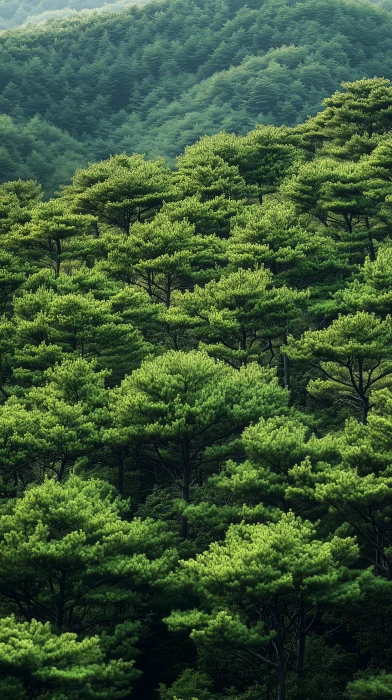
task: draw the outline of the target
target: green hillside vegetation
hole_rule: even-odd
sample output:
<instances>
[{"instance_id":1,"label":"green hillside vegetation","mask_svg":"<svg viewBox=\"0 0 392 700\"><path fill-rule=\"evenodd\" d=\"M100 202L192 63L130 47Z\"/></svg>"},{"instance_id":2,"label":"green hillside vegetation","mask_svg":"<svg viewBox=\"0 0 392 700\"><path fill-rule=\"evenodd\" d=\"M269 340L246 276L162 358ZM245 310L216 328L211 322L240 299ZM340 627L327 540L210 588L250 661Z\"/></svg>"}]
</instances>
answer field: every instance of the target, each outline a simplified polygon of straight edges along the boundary
<instances>
[{"instance_id":1,"label":"green hillside vegetation","mask_svg":"<svg viewBox=\"0 0 392 700\"><path fill-rule=\"evenodd\" d=\"M0 155L3 181L15 177L15 162L23 177L38 179L50 193L68 179L79 165L106 158L113 153L143 152L149 157L164 155L172 163L185 146L204 136L224 130L243 135L257 124L295 125L320 110L323 98L337 89L341 81L381 76L392 77L392 14L364 0L250 0L246 4L241 0L175 0L168 2L155 2L143 8L132 8L120 14L73 19L49 26L7 32L0 37L0 112L13 121L3 117L0 126L4 135Z\"/></svg>"},{"instance_id":2,"label":"green hillside vegetation","mask_svg":"<svg viewBox=\"0 0 392 700\"><path fill-rule=\"evenodd\" d=\"M59 20L69 16L74 16L80 13L84 13L93 11L108 12L121 11L132 5L142 5L146 0L104 0L101 2L98 0L39 0L35 3L30 0L0 0L0 31L30 23L37 24L51 20Z\"/></svg>"},{"instance_id":3,"label":"green hillside vegetation","mask_svg":"<svg viewBox=\"0 0 392 700\"><path fill-rule=\"evenodd\" d=\"M32 180L12 180L0 186L0 494L0 690L4 700L112 698L172 700L384 700L392 695L392 640L389 625L392 589L392 316L392 84L386 79L363 80L343 84L318 115L295 127L260 126L242 137L219 133L184 149L173 172L163 159L121 154L80 169L56 197L43 202L41 186Z\"/></svg>"}]
</instances>

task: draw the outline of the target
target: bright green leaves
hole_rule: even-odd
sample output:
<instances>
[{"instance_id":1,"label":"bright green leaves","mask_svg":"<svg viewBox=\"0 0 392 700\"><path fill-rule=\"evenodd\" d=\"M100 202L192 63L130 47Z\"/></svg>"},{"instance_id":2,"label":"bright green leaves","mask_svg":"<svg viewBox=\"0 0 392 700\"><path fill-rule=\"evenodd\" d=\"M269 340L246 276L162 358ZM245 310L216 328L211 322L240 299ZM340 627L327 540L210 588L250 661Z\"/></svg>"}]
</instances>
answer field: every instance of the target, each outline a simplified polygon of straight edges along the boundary
<instances>
[{"instance_id":1,"label":"bright green leaves","mask_svg":"<svg viewBox=\"0 0 392 700\"><path fill-rule=\"evenodd\" d=\"M216 276L224 260L224 243L214 235L204 236L195 234L195 228L186 220L172 222L166 214L158 214L151 223L134 224L128 237L121 241L115 239L109 243L108 262L103 264L112 277L127 283L132 283L146 291L152 300L170 306L173 291L186 289L192 286L195 281L208 281L211 277Z\"/></svg>"},{"instance_id":2,"label":"bright green leaves","mask_svg":"<svg viewBox=\"0 0 392 700\"><path fill-rule=\"evenodd\" d=\"M178 352L173 351L145 364L122 382L121 387L113 393L112 406L113 417L119 441L128 442L139 438L145 446L147 463L154 464L160 479L178 486L183 500L188 503L191 497L191 484L195 479L202 483L204 473L209 464L230 454L231 444L249 422L262 416L268 417L286 406L287 394L278 387L273 372L251 365L238 371L199 352ZM187 520L182 518L182 533L185 538L187 532ZM208 453L214 448L220 448L216 455Z\"/></svg>"},{"instance_id":3,"label":"bright green leaves","mask_svg":"<svg viewBox=\"0 0 392 700\"><path fill-rule=\"evenodd\" d=\"M120 229L128 235L132 222L150 218L157 212L164 202L178 198L179 194L174 184L173 175L162 159L151 161L145 160L143 156L136 154L130 157L123 154L92 165L87 169L77 171L72 185L65 189L64 196L71 204L75 211L94 216L101 222Z\"/></svg>"},{"instance_id":4,"label":"bright green leaves","mask_svg":"<svg viewBox=\"0 0 392 700\"><path fill-rule=\"evenodd\" d=\"M288 176L303 158L303 152L294 145L295 139L294 133L286 127L259 126L245 137L240 138L237 160L240 172L248 183L257 185L259 191L258 198L262 204L264 195L274 192L286 176Z\"/></svg>"},{"instance_id":5,"label":"bright green leaves","mask_svg":"<svg viewBox=\"0 0 392 700\"><path fill-rule=\"evenodd\" d=\"M359 591L355 581L351 581L346 566L354 562L359 552L354 540L336 538L329 542L321 542L314 538L314 526L289 514L275 524L265 525L239 525L230 527L224 542L212 544L208 551L182 564L195 585L200 585L207 600L217 602L235 602L242 607L256 603L259 598L262 603L273 605L275 597L285 599L294 598L302 592L308 600L324 602L343 601Z\"/></svg>"},{"instance_id":6,"label":"bright green leaves","mask_svg":"<svg viewBox=\"0 0 392 700\"><path fill-rule=\"evenodd\" d=\"M359 312L355 315L341 316L323 331L306 331L300 340L289 339L285 352L291 359L309 361L320 370L323 378L312 380L308 387L309 392L317 396L335 397L361 411L362 422L366 422L370 404L370 393L376 387L389 386L392 369L392 330L391 319L389 315L384 322L374 314Z\"/></svg>"},{"instance_id":7,"label":"bright green leaves","mask_svg":"<svg viewBox=\"0 0 392 700\"><path fill-rule=\"evenodd\" d=\"M382 673L378 675L370 675L359 679L349 684L347 689L349 700L386 700L392 697L392 678L391 674Z\"/></svg>"},{"instance_id":8,"label":"bright green leaves","mask_svg":"<svg viewBox=\"0 0 392 700\"><path fill-rule=\"evenodd\" d=\"M278 696L279 700L340 700L348 683L352 699L389 692L389 676L376 675L392 655L388 627L392 573L392 453L391 196L391 87L387 81L364 80L333 96L320 116L294 129L262 125L246 136L222 133L205 137L185 151L174 173L161 161L122 154L79 171L61 197L42 203L35 183L12 182L0 187L0 301L4 315L0 324L0 559L0 599L5 620L0 621L0 691L7 698L151 697L158 690L164 700L253 700ZM132 691L137 651L145 676ZM303 61L299 49L288 48L280 58ZM287 70L272 59L271 76ZM372 675L354 676L358 669L374 668ZM206 4L205 28L211 25ZM162 627L166 618L173 635Z\"/></svg>"},{"instance_id":9,"label":"bright green leaves","mask_svg":"<svg viewBox=\"0 0 392 700\"><path fill-rule=\"evenodd\" d=\"M284 283L299 289L311 287L313 295L325 295L324 285L334 285L349 268L345 253L334 240L323 231L308 230L306 219L299 217L293 204L287 202L283 204L275 201L266 201L262 207L253 205L246 208L233 222L231 238L228 242L228 258L232 268L253 268L262 264L274 274L275 285Z\"/></svg>"},{"instance_id":10,"label":"bright green leaves","mask_svg":"<svg viewBox=\"0 0 392 700\"><path fill-rule=\"evenodd\" d=\"M30 697L44 697L49 690L52 698L76 700L82 696L86 698L102 698L104 693L107 698L119 698L127 696L129 684L140 674L133 668L133 661L127 662L114 660L106 662L97 636L78 641L76 634L68 633L57 635L52 632L49 623L43 624L34 620L22 623L16 621L15 616L0 619L1 676L0 690L5 698L10 697L24 700Z\"/></svg>"},{"instance_id":11,"label":"bright green leaves","mask_svg":"<svg viewBox=\"0 0 392 700\"><path fill-rule=\"evenodd\" d=\"M281 697L284 692L286 677L286 655L296 633L299 642L292 658L299 671L303 667L306 636L312 625L312 616L315 608L349 605L361 595L361 587L357 575L351 568L358 555L358 548L353 539L335 537L328 542L316 540L314 526L289 514L283 516L276 524L262 525L232 525L228 530L224 541L211 544L208 550L195 558L182 563L184 580L191 585L199 597L203 612L193 610L173 613L167 620L170 629L176 630L189 628L196 644L215 648L215 653L219 653L219 647L238 649L246 658L276 669Z\"/></svg>"},{"instance_id":12,"label":"bright green leaves","mask_svg":"<svg viewBox=\"0 0 392 700\"><path fill-rule=\"evenodd\" d=\"M344 92L339 91L323 102L327 108L311 121L321 132L324 138L344 140L354 134L371 137L375 134L383 134L391 129L392 123L392 89L389 80L381 78L374 78L342 83Z\"/></svg>"},{"instance_id":13,"label":"bright green leaves","mask_svg":"<svg viewBox=\"0 0 392 700\"><path fill-rule=\"evenodd\" d=\"M34 376L39 354L43 363L45 354L47 358L45 369L53 363L53 351L57 350L56 360L67 355L76 355L88 360L96 359L101 367L111 369L115 379L132 370L149 351L150 346L144 342L141 333L118 312L113 312L111 300L96 299L91 292L84 295L79 293L57 294L51 289L40 287L36 292L26 293L17 300L14 319L15 335L15 358L10 361L15 366L14 375L16 382L22 384L39 381L39 376Z\"/></svg>"},{"instance_id":14,"label":"bright green leaves","mask_svg":"<svg viewBox=\"0 0 392 700\"><path fill-rule=\"evenodd\" d=\"M94 238L94 229L95 217L72 213L62 200L51 200L33 209L31 213L31 220L23 226L16 226L10 233L8 237L8 243L15 252L20 252L36 261L37 266L45 265L54 270L56 276L59 275L62 263L68 259L75 260L84 260L93 259L98 249L97 242Z\"/></svg>"},{"instance_id":15,"label":"bright green leaves","mask_svg":"<svg viewBox=\"0 0 392 700\"><path fill-rule=\"evenodd\" d=\"M209 148L203 139L196 144L186 148L184 154L178 158L178 184L187 196L198 194L202 201L207 201L223 195L226 199L245 200L257 195L257 188L247 184L236 165L230 165L225 159Z\"/></svg>"},{"instance_id":16,"label":"bright green leaves","mask_svg":"<svg viewBox=\"0 0 392 700\"><path fill-rule=\"evenodd\" d=\"M107 483L97 480L83 481L77 477L70 477L64 486L53 480L45 480L43 484L32 488L21 498L3 510L0 520L0 548L3 565L0 588L3 599L13 603L28 620L34 618L53 623L59 629L82 631L85 624L98 628L116 618L116 605L128 603L128 612L123 614L123 619L129 619L140 592L147 594L150 583L167 573L172 564L171 539L159 523L138 520L126 521L122 516L128 505L114 497L113 491Z\"/></svg>"},{"instance_id":17,"label":"bright green leaves","mask_svg":"<svg viewBox=\"0 0 392 700\"><path fill-rule=\"evenodd\" d=\"M245 519L251 518L276 519L282 511L287 512L290 508L302 513L315 505L314 493L303 485L301 489L298 484L298 471L301 475L304 466L313 463L315 472L323 471L323 461L333 457L337 450L332 439L317 439L306 424L296 417L284 416L276 416L266 420L262 419L254 425L247 427L242 436L242 442L245 449L247 459L239 463L228 462L220 474L211 479L219 493L230 494L233 501L239 505L248 504L248 512L242 514Z\"/></svg>"},{"instance_id":18,"label":"bright green leaves","mask_svg":"<svg viewBox=\"0 0 392 700\"><path fill-rule=\"evenodd\" d=\"M166 317L173 328L186 330L199 341L200 347L216 358L223 360L234 367L238 367L250 361L260 361L265 353L270 361L273 360L281 342L285 337L292 323L297 320L308 299L308 294L284 287L274 287L271 273L261 268L257 270L241 270L224 276L218 281L211 281L204 288L197 286L193 292L188 292L176 298L174 305Z\"/></svg>"}]
</instances>

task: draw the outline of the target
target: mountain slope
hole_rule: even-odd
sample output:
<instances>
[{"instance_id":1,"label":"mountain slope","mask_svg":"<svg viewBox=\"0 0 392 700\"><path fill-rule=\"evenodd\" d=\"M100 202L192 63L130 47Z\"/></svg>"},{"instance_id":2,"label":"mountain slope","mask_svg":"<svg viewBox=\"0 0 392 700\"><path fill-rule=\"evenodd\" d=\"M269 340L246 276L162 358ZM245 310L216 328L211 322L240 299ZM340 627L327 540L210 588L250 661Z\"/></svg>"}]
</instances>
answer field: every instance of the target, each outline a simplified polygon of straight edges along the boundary
<instances>
[{"instance_id":1,"label":"mountain slope","mask_svg":"<svg viewBox=\"0 0 392 700\"><path fill-rule=\"evenodd\" d=\"M244 0L173 0L130 9L120 14L71 19L56 24L7 32L0 37L0 110L25 129L32 119L47 123L66 134L67 146L63 155L62 176L68 168L70 174L79 161L99 159L119 151L142 151L148 155L163 154L172 158L201 135L224 129L242 134L257 123L296 124L320 109L322 99L338 87L342 80L379 76L392 77L392 14L364 0L248 0L245 6ZM38 177L51 190L61 181L49 163L43 173L38 156L36 165L30 160L30 176ZM36 152L46 161L46 153ZM2 177L9 178L6 168Z\"/></svg>"}]
</instances>

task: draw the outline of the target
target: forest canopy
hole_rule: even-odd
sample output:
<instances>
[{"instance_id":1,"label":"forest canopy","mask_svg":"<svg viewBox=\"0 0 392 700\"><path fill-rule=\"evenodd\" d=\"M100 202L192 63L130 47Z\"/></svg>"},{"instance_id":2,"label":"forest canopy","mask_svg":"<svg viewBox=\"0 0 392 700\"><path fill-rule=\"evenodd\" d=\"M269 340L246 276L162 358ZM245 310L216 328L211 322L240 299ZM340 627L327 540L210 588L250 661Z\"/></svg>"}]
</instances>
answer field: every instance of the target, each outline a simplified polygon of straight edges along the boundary
<instances>
[{"instance_id":1,"label":"forest canopy","mask_svg":"<svg viewBox=\"0 0 392 700\"><path fill-rule=\"evenodd\" d=\"M5 700L111 698L170 700L383 700L392 694L392 642L389 625L392 587L392 316L392 84L384 78L346 82L325 101L323 111L294 127L261 125L242 136L221 132L186 147L172 170L164 159L122 153L78 169L57 196L44 201L40 183L16 178L0 185L0 631L0 690Z\"/></svg>"},{"instance_id":2,"label":"forest canopy","mask_svg":"<svg viewBox=\"0 0 392 700\"><path fill-rule=\"evenodd\" d=\"M392 13L363 0L228 0L170 0L150 3L145 8L131 8L120 14L73 18L57 23L2 33L0 39L0 129L2 136L0 154L1 176L4 181L18 177L38 179L50 195L62 184L70 180L75 169L117 153L144 153L149 157L166 156L172 164L184 148L206 134L211 135L222 130L243 136L258 123L277 126L298 124L321 109L323 99L337 89L341 81L382 76L392 78ZM7 12L13 6L6 0Z\"/></svg>"}]
</instances>

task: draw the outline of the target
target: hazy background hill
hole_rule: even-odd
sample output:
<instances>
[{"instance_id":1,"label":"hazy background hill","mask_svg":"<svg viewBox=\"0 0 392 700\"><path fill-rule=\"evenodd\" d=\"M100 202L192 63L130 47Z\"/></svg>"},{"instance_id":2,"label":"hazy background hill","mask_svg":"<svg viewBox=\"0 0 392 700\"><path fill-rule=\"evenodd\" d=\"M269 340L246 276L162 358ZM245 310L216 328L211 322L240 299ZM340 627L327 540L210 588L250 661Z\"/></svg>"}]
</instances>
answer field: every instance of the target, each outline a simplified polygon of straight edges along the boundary
<instances>
[{"instance_id":1,"label":"hazy background hill","mask_svg":"<svg viewBox=\"0 0 392 700\"><path fill-rule=\"evenodd\" d=\"M4 30L9 28L23 25L27 23L40 23L49 20L58 20L68 16L94 11L120 11L132 5L143 5L148 0L37 0L0 0L0 30Z\"/></svg>"},{"instance_id":2,"label":"hazy background hill","mask_svg":"<svg viewBox=\"0 0 392 700\"><path fill-rule=\"evenodd\" d=\"M173 0L169 2L154 2L116 14L71 18L58 23L9 31L0 36L0 166L3 179L37 177L50 191L68 179L77 166L124 150L144 152L149 156L165 155L172 160L187 145L200 137L224 129L244 134L258 122L295 125L320 109L323 98L335 90L341 81L376 76L392 77L392 13L365 0L246 0Z\"/></svg>"}]
</instances>

